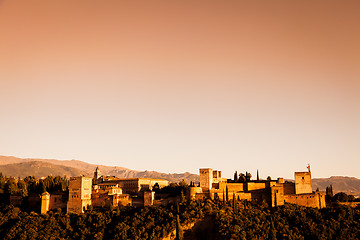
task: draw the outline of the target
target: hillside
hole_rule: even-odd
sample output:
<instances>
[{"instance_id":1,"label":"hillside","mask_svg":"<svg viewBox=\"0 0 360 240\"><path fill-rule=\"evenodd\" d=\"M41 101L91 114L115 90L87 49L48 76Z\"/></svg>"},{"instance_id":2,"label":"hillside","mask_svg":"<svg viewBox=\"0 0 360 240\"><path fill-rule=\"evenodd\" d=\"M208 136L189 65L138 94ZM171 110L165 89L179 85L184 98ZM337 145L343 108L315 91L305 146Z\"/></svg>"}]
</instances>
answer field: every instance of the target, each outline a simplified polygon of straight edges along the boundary
<instances>
[{"instance_id":1,"label":"hillside","mask_svg":"<svg viewBox=\"0 0 360 240\"><path fill-rule=\"evenodd\" d=\"M23 178L27 176L34 176L38 178L45 177L50 175L57 176L57 175L62 176L66 175L67 176L79 176L87 173L79 169L70 167L57 165L49 163L38 161L28 161L24 162L16 163L12 164L0 165L0 171L6 176L10 176Z\"/></svg>"},{"instance_id":2,"label":"hillside","mask_svg":"<svg viewBox=\"0 0 360 240\"><path fill-rule=\"evenodd\" d=\"M314 190L318 188L323 191L325 191L326 187L332 185L334 193L340 192L344 192L348 194L356 195L360 195L360 179L354 178L355 177L337 176L333 176L329 178L316 178L312 180Z\"/></svg>"},{"instance_id":3,"label":"hillside","mask_svg":"<svg viewBox=\"0 0 360 240\"><path fill-rule=\"evenodd\" d=\"M138 171L116 166L108 166L91 164L77 160L66 160L44 159L38 159L32 158L26 159L4 156L0 156L0 172L7 176L22 177L32 175L39 177L51 175L56 176L56 175L79 176L79 175L92 176L97 166L99 166L102 174L114 176L121 178L157 178L169 180L171 182L177 182L183 179L188 182L193 181L199 181L199 176L195 174L187 173L173 174L169 174L152 171Z\"/></svg>"}]
</instances>

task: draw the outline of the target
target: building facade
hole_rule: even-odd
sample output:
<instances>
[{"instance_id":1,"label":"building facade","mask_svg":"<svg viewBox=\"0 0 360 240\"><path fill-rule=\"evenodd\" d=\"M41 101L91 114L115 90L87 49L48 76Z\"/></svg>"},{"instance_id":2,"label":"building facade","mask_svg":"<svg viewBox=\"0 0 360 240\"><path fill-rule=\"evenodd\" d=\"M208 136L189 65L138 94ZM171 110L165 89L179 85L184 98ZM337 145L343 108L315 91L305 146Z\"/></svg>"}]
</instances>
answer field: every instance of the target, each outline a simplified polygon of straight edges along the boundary
<instances>
[{"instance_id":1,"label":"building facade","mask_svg":"<svg viewBox=\"0 0 360 240\"><path fill-rule=\"evenodd\" d=\"M91 200L92 186L92 178L90 177L86 177L82 176L80 177L71 177L69 183L69 198L67 204L67 212L70 213L83 213L86 208L92 204Z\"/></svg>"}]
</instances>

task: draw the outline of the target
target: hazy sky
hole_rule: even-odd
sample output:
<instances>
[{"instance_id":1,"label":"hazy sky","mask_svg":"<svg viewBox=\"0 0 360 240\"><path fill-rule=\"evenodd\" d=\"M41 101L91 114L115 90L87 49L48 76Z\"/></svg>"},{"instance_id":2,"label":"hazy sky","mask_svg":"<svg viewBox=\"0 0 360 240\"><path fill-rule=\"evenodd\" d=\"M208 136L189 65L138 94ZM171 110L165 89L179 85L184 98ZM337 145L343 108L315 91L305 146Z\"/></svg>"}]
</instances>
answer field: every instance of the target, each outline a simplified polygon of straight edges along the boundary
<instances>
[{"instance_id":1,"label":"hazy sky","mask_svg":"<svg viewBox=\"0 0 360 240\"><path fill-rule=\"evenodd\" d=\"M312 166L313 177L328 177L334 175L360 176L360 1L337 0L331 1L249 1L242 0L208 1L186 0L177 1L63 0L0 0L0 155L63 159L77 159L98 164L123 166L131 169L198 173L198 168L207 167L222 170L226 177L232 177L234 170L241 172L249 171L255 176L258 168L262 177L293 177L293 171L305 171L308 163Z\"/></svg>"}]
</instances>

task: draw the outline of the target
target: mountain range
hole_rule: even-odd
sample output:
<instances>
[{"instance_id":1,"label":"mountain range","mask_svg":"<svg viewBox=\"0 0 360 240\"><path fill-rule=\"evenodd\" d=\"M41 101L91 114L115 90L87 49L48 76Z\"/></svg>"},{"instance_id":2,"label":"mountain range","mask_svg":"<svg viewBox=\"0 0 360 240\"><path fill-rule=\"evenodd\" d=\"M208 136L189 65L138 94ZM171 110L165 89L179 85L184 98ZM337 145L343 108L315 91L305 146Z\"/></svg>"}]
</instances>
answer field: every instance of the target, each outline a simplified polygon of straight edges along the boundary
<instances>
[{"instance_id":1,"label":"mountain range","mask_svg":"<svg viewBox=\"0 0 360 240\"><path fill-rule=\"evenodd\" d=\"M190 181L199 182L199 175L186 172L187 173L176 173L170 174L153 171L138 171L116 166L110 166L90 164L79 160L65 160L47 159L29 158L25 159L7 156L0 156L0 171L3 175L23 178L30 175L39 178L51 175L68 176L78 176L82 175L87 176L92 176L97 166L100 168L102 174L105 175L115 176L121 178L152 178L165 179L171 182L178 182L183 179L190 184ZM341 192L358 196L360 195L360 179L352 177L340 176L333 176L329 178L316 178L312 179L313 186L313 190L318 189L325 192L326 187L332 185L333 187L334 193Z\"/></svg>"},{"instance_id":2,"label":"mountain range","mask_svg":"<svg viewBox=\"0 0 360 240\"><path fill-rule=\"evenodd\" d=\"M65 175L70 177L83 175L92 177L97 166L103 175L115 176L121 178L152 178L165 179L171 182L178 182L183 179L189 183L192 181L199 181L199 175L188 173L176 173L170 174L153 171L138 171L116 166L110 166L90 164L79 160L66 160L46 159L28 158L24 159L15 157L4 156L0 156L0 171L3 175L23 178L27 176L33 176L40 178L51 175L56 176L56 175L63 176Z\"/></svg>"}]
</instances>

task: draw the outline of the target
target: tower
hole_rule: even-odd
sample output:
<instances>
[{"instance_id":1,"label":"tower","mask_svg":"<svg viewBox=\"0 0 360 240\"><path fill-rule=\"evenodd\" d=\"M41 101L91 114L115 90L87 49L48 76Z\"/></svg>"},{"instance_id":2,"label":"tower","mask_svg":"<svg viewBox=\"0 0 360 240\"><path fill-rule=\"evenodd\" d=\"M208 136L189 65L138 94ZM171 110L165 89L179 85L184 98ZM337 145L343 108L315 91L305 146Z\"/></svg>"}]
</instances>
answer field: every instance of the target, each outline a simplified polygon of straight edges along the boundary
<instances>
[{"instance_id":1,"label":"tower","mask_svg":"<svg viewBox=\"0 0 360 240\"><path fill-rule=\"evenodd\" d=\"M41 199L41 214L45 214L49 211L50 199L50 194L48 192L44 192L43 194L42 192Z\"/></svg>"},{"instance_id":2,"label":"tower","mask_svg":"<svg viewBox=\"0 0 360 240\"><path fill-rule=\"evenodd\" d=\"M295 194L301 194L308 193L312 193L312 187L311 172L295 172Z\"/></svg>"},{"instance_id":3,"label":"tower","mask_svg":"<svg viewBox=\"0 0 360 240\"><path fill-rule=\"evenodd\" d=\"M94 184L97 184L101 182L100 178L101 176L101 172L98 166L97 167L94 173L94 179L93 177L94 181Z\"/></svg>"},{"instance_id":4,"label":"tower","mask_svg":"<svg viewBox=\"0 0 360 240\"><path fill-rule=\"evenodd\" d=\"M101 172L98 166L97 167L94 173L94 179L96 180L100 178L101 176Z\"/></svg>"},{"instance_id":5,"label":"tower","mask_svg":"<svg viewBox=\"0 0 360 240\"><path fill-rule=\"evenodd\" d=\"M83 176L79 177L72 177L70 178L69 187L69 199L67 205L67 212L70 213L83 213L85 209L86 209L88 205L91 205L92 177L86 177Z\"/></svg>"},{"instance_id":6,"label":"tower","mask_svg":"<svg viewBox=\"0 0 360 240\"><path fill-rule=\"evenodd\" d=\"M213 169L207 168L203 169L199 169L200 175L200 187L204 189L202 190L211 190L213 181Z\"/></svg>"}]
</instances>

